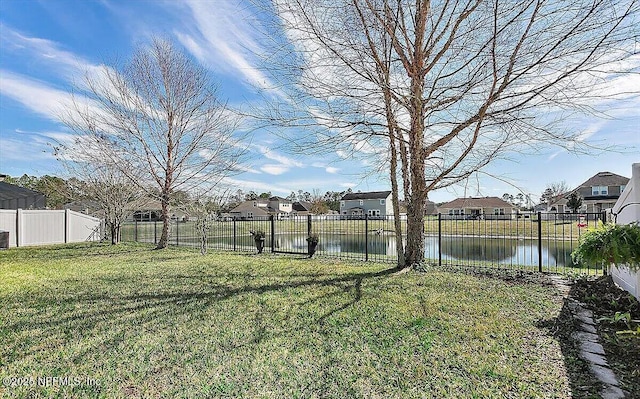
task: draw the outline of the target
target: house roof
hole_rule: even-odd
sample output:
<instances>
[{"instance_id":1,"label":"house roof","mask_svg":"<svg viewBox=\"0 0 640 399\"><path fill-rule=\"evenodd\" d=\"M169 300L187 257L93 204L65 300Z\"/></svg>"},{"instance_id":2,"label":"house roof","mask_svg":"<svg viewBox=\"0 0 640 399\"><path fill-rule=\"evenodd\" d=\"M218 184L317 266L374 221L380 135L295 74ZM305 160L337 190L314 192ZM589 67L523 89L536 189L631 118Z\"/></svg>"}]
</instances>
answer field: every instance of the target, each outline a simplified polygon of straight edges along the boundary
<instances>
[{"instance_id":1,"label":"house roof","mask_svg":"<svg viewBox=\"0 0 640 399\"><path fill-rule=\"evenodd\" d=\"M351 193L345 194L342 198L342 200L358 200L363 199L361 200L368 199L386 199L391 193L391 191L379 191L377 192L367 192Z\"/></svg>"},{"instance_id":2,"label":"house roof","mask_svg":"<svg viewBox=\"0 0 640 399\"><path fill-rule=\"evenodd\" d=\"M0 181L0 200L9 200L27 197L44 196L42 193L22 187L8 183Z\"/></svg>"},{"instance_id":3,"label":"house roof","mask_svg":"<svg viewBox=\"0 0 640 399\"><path fill-rule=\"evenodd\" d=\"M302 201L297 201L299 202L294 202L292 206L293 210L300 212L308 211L312 210L311 209L312 204L310 202Z\"/></svg>"},{"instance_id":4,"label":"house roof","mask_svg":"<svg viewBox=\"0 0 640 399\"><path fill-rule=\"evenodd\" d=\"M599 172L580 185L579 185L577 189L584 187L603 186L619 186L628 184L630 179L610 172Z\"/></svg>"},{"instance_id":5,"label":"house roof","mask_svg":"<svg viewBox=\"0 0 640 399\"><path fill-rule=\"evenodd\" d=\"M277 196L273 196L269 198L269 201L276 201L288 203L291 203L291 201L285 198Z\"/></svg>"},{"instance_id":6,"label":"house roof","mask_svg":"<svg viewBox=\"0 0 640 399\"><path fill-rule=\"evenodd\" d=\"M473 197L469 198L458 198L454 200L439 206L439 208L451 209L466 208L513 208L513 205L497 197Z\"/></svg>"},{"instance_id":7,"label":"house roof","mask_svg":"<svg viewBox=\"0 0 640 399\"><path fill-rule=\"evenodd\" d=\"M243 211L249 211L253 212L257 215L268 215L269 213L262 207L253 206L253 202L256 202L254 201L246 201L229 211L229 213L239 213Z\"/></svg>"}]
</instances>

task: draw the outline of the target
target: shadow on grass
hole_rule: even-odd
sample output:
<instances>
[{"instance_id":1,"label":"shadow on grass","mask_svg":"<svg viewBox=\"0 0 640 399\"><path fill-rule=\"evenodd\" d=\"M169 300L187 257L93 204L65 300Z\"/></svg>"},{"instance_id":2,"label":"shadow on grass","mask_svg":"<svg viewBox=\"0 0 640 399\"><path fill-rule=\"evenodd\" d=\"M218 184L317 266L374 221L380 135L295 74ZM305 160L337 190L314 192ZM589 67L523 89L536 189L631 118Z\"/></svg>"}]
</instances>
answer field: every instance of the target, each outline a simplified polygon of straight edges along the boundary
<instances>
[{"instance_id":1,"label":"shadow on grass","mask_svg":"<svg viewBox=\"0 0 640 399\"><path fill-rule=\"evenodd\" d=\"M592 374L586 361L579 357L579 344L570 336L573 332L578 331L578 323L573 317L569 307L566 297L563 301L563 306L557 317L539 321L537 327L547 330L559 343L563 356L572 395L572 398L579 399L601 398L600 393L602 386L595 378ZM570 291L569 296L573 295Z\"/></svg>"},{"instance_id":2,"label":"shadow on grass","mask_svg":"<svg viewBox=\"0 0 640 399\"><path fill-rule=\"evenodd\" d=\"M13 323L0 325L0 334L6 337L10 334L23 339L8 340L0 351L3 367L30 355L41 356L43 348L36 343L51 341L52 337L61 338L67 346L66 337L71 339L100 337L93 346L83 344L81 349L74 350L74 362L82 362L92 355L108 348L116 348L126 340L130 328L138 328L152 322L171 323L171 314L192 313L192 317L196 318L213 304L247 294L260 295L300 288L323 287L333 287L331 291L304 301L299 306L321 301L328 303L327 299L353 292L353 297L348 301L328 309L316 318L316 323L321 327L330 316L347 309L362 299L362 281L387 277L396 272L394 268L375 272L359 273L324 278L320 275L286 275L287 281L253 285L248 283L259 278L275 278L271 275L261 276L234 274L232 281L240 283L240 286L210 282L198 285L180 281L191 278L202 283L203 275L185 276L171 276L160 289L170 292L142 292L138 294L117 294L117 288L131 289L125 277L99 277L90 282L97 288L95 293L77 295L72 293L61 296L55 293L36 299L27 297L22 300L14 298L13 303L18 307L9 311L24 312L36 308L38 314L34 317L24 317ZM256 328L253 339L245 344L258 344L267 337L272 336L260 319L270 317L259 309L254 324ZM134 282L146 291L152 284L145 285L145 280ZM104 293L105 287L114 290L113 294ZM208 276L214 278L228 277L224 275ZM279 334L286 334L289 330L280 330ZM290 281L300 277L304 279Z\"/></svg>"},{"instance_id":3,"label":"shadow on grass","mask_svg":"<svg viewBox=\"0 0 640 399\"><path fill-rule=\"evenodd\" d=\"M602 386L593 376L586 361L579 357L579 344L570 336L573 332L578 331L578 323L573 317L568 304L567 299L563 299L563 305L557 317L541 320L535 326L544 330L559 343L562 353L573 399L592 399L601 398L600 393ZM508 284L532 284L553 285L544 274L513 270L459 266L452 267L444 266L433 268L482 277L497 278ZM569 293L569 297L575 297L573 286Z\"/></svg>"}]
</instances>

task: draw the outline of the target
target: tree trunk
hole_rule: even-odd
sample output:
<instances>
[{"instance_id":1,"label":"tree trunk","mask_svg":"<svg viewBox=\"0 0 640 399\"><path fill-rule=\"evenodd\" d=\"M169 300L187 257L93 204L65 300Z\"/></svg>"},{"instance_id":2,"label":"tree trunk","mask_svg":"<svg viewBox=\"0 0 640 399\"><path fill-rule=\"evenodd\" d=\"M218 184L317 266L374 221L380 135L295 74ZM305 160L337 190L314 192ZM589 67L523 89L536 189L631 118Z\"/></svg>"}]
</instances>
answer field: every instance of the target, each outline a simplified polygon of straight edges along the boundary
<instances>
[{"instance_id":1,"label":"tree trunk","mask_svg":"<svg viewBox=\"0 0 640 399\"><path fill-rule=\"evenodd\" d=\"M396 240L397 264L398 269L403 269L405 266L405 260L403 240L402 229L402 224L400 218L399 198L398 194L397 171L397 155L394 135L390 133L390 148L391 152L390 167L390 174L392 190L392 202L394 218L394 224Z\"/></svg>"},{"instance_id":2,"label":"tree trunk","mask_svg":"<svg viewBox=\"0 0 640 399\"><path fill-rule=\"evenodd\" d=\"M161 197L161 215L163 223L161 235L157 245L156 249L163 249L168 246L169 226L170 219L169 216L169 197L168 193L163 193Z\"/></svg>"},{"instance_id":3,"label":"tree trunk","mask_svg":"<svg viewBox=\"0 0 640 399\"><path fill-rule=\"evenodd\" d=\"M424 204L426 197L426 193L424 189L425 185L424 180L419 181L413 180L413 191L412 196L407 205L407 241L405 253L405 267L418 265L424 263L424 238L423 234L424 226ZM412 172L412 176L417 173Z\"/></svg>"},{"instance_id":4,"label":"tree trunk","mask_svg":"<svg viewBox=\"0 0 640 399\"><path fill-rule=\"evenodd\" d=\"M118 240L117 234L118 234L116 227L114 223L110 223L111 239L111 244L113 245L117 244Z\"/></svg>"},{"instance_id":5,"label":"tree trunk","mask_svg":"<svg viewBox=\"0 0 640 399\"><path fill-rule=\"evenodd\" d=\"M407 244L405 252L405 268L422 264L424 260L424 239L423 235L424 223L424 209L427 192L425 178L425 165L424 134L425 124L424 117L425 113L423 99L425 78L424 65L425 57L423 43L430 3L428 2L417 3L415 22L415 41L411 45L409 56L410 64L408 71L411 80L410 93L411 91L410 106L411 126L409 134L409 170L411 185L411 195L408 199Z\"/></svg>"}]
</instances>

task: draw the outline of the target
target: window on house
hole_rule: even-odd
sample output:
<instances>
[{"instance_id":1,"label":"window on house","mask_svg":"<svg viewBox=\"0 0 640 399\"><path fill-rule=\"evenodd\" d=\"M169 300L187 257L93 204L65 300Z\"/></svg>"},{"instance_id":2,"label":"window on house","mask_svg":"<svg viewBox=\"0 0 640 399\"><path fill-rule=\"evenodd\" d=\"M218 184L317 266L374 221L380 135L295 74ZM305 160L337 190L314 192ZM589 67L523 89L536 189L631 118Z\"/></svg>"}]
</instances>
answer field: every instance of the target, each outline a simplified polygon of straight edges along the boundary
<instances>
[{"instance_id":1,"label":"window on house","mask_svg":"<svg viewBox=\"0 0 640 399\"><path fill-rule=\"evenodd\" d=\"M621 185L620 188L620 193L622 193L626 187L626 185Z\"/></svg>"},{"instance_id":2,"label":"window on house","mask_svg":"<svg viewBox=\"0 0 640 399\"><path fill-rule=\"evenodd\" d=\"M257 202L254 201L253 204L254 208L255 207L257 206Z\"/></svg>"},{"instance_id":3,"label":"window on house","mask_svg":"<svg viewBox=\"0 0 640 399\"><path fill-rule=\"evenodd\" d=\"M385 205L385 199L380 199L380 205Z\"/></svg>"},{"instance_id":4,"label":"window on house","mask_svg":"<svg viewBox=\"0 0 640 399\"><path fill-rule=\"evenodd\" d=\"M343 200L342 202L341 200L340 205L341 208L345 206L345 202Z\"/></svg>"},{"instance_id":5,"label":"window on house","mask_svg":"<svg viewBox=\"0 0 640 399\"><path fill-rule=\"evenodd\" d=\"M504 215L505 213L504 208L494 208L494 215Z\"/></svg>"},{"instance_id":6,"label":"window on house","mask_svg":"<svg viewBox=\"0 0 640 399\"><path fill-rule=\"evenodd\" d=\"M247 217L249 218L253 218L253 212L247 212Z\"/></svg>"},{"instance_id":7,"label":"window on house","mask_svg":"<svg viewBox=\"0 0 640 399\"><path fill-rule=\"evenodd\" d=\"M453 215L454 214L454 210L453 209L449 209L448 213L449 215Z\"/></svg>"},{"instance_id":8,"label":"window on house","mask_svg":"<svg viewBox=\"0 0 640 399\"><path fill-rule=\"evenodd\" d=\"M362 206L363 204L363 200L359 200L359 205Z\"/></svg>"},{"instance_id":9,"label":"window on house","mask_svg":"<svg viewBox=\"0 0 640 399\"><path fill-rule=\"evenodd\" d=\"M601 196L608 195L608 187L606 186L593 186L592 189L592 195L596 196L600 195Z\"/></svg>"}]
</instances>

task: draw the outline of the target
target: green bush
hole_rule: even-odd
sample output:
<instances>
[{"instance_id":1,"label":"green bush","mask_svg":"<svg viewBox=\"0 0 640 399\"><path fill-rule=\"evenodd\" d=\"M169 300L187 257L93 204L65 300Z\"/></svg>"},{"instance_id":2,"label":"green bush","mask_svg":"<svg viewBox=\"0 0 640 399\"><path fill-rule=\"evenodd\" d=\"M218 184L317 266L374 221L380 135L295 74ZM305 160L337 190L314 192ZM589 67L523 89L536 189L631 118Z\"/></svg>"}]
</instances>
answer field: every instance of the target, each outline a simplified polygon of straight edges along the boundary
<instances>
[{"instance_id":1,"label":"green bush","mask_svg":"<svg viewBox=\"0 0 640 399\"><path fill-rule=\"evenodd\" d=\"M573 262L577 264L597 264L605 266L612 264L619 266L627 266L634 270L640 269L640 226L637 222L626 225L620 225L608 223L594 229L590 229L580 238L578 247L571 254Z\"/></svg>"}]
</instances>

